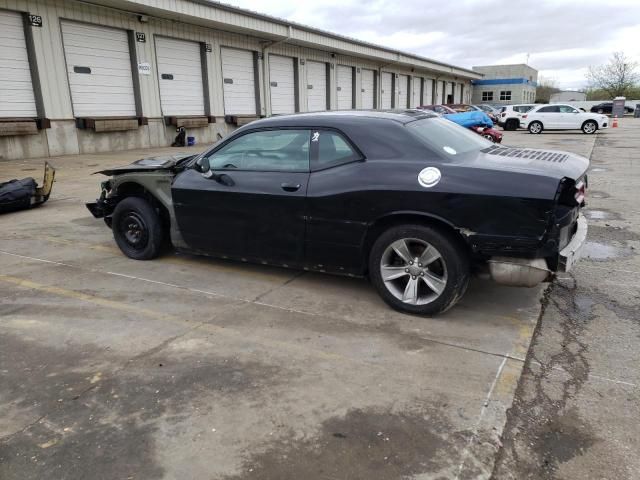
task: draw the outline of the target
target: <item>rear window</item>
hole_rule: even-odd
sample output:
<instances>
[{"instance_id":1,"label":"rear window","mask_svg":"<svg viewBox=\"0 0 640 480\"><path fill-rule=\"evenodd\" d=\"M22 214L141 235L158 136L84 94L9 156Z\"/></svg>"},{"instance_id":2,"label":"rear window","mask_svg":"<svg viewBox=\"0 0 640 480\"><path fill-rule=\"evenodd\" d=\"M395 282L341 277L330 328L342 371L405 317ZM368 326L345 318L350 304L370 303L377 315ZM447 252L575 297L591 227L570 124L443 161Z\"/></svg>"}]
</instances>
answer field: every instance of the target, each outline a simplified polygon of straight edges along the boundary
<instances>
[{"instance_id":1,"label":"rear window","mask_svg":"<svg viewBox=\"0 0 640 480\"><path fill-rule=\"evenodd\" d=\"M430 118L415 121L407 124L408 130L430 149L450 157L474 151L478 151L489 147L494 144L479 135L446 119L440 118Z\"/></svg>"}]
</instances>

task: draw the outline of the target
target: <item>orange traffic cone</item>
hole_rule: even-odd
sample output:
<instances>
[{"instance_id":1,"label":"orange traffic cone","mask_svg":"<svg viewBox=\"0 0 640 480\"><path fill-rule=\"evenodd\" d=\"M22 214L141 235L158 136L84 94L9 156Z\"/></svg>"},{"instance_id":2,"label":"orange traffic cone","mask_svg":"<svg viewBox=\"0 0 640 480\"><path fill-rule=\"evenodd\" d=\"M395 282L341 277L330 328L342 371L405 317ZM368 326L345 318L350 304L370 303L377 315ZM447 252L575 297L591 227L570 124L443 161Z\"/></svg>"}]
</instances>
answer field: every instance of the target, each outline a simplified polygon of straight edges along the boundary
<instances>
[{"instance_id":1,"label":"orange traffic cone","mask_svg":"<svg viewBox=\"0 0 640 480\"><path fill-rule=\"evenodd\" d=\"M614 115L612 126L612 128L618 128L618 120L617 115Z\"/></svg>"}]
</instances>

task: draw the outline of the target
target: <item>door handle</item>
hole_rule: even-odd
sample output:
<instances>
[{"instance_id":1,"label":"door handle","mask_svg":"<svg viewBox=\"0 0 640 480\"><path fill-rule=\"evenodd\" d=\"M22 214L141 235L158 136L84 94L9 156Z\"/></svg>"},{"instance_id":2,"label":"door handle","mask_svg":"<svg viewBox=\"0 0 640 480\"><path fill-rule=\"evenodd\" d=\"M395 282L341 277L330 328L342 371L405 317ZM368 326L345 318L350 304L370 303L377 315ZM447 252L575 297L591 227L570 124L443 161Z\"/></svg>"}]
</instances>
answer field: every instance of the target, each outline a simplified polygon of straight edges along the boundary
<instances>
[{"instance_id":1,"label":"door handle","mask_svg":"<svg viewBox=\"0 0 640 480\"><path fill-rule=\"evenodd\" d=\"M300 184L284 183L283 184L282 182L281 187L284 191L290 192L294 192L298 190L301 186Z\"/></svg>"}]
</instances>

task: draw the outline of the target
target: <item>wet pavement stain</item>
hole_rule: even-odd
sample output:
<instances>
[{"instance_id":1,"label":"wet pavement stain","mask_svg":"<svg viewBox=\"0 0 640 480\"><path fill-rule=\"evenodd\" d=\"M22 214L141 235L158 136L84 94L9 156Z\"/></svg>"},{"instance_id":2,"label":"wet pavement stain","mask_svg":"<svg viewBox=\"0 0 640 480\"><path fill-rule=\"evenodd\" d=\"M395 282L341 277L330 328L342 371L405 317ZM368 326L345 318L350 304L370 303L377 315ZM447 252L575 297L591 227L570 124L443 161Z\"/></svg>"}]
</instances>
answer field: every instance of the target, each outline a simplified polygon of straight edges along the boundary
<instances>
[{"instance_id":1,"label":"wet pavement stain","mask_svg":"<svg viewBox=\"0 0 640 480\"><path fill-rule=\"evenodd\" d=\"M320 433L316 438L299 440L293 437L270 444L263 452L247 458L240 474L225 477L220 480L242 480L249 479L272 480L377 480L400 479L436 470L440 471L443 466L454 465L457 458L450 454L458 450L467 441L464 433L451 433L452 429L448 421L442 418L437 410L430 409L420 412L393 413L386 411L362 410L350 410L344 417L334 417L323 422Z\"/></svg>"},{"instance_id":2,"label":"wet pavement stain","mask_svg":"<svg viewBox=\"0 0 640 480\"><path fill-rule=\"evenodd\" d=\"M601 191L595 191L589 190L587 194L589 198L593 198L604 199L609 198L612 196L611 195L605 192Z\"/></svg>"},{"instance_id":3,"label":"wet pavement stain","mask_svg":"<svg viewBox=\"0 0 640 480\"><path fill-rule=\"evenodd\" d=\"M621 216L617 213L604 209L585 209L584 214L588 219L593 220L620 220Z\"/></svg>"},{"instance_id":4,"label":"wet pavement stain","mask_svg":"<svg viewBox=\"0 0 640 480\"><path fill-rule=\"evenodd\" d=\"M628 247L618 247L608 244L592 241L587 241L584 245L582 254L584 258L588 258L594 261L606 261L629 256L633 254L633 250Z\"/></svg>"},{"instance_id":5,"label":"wet pavement stain","mask_svg":"<svg viewBox=\"0 0 640 480\"><path fill-rule=\"evenodd\" d=\"M0 478L33 479L63 478L67 479L112 478L158 479L166 473L158 461L155 439L160 427L181 422L196 410L206 412L213 407L212 399L250 398L258 404L266 388L283 383L282 371L276 367L198 352L192 355L172 355L166 352L157 352L129 360L113 356L109 357L108 365L99 365L97 360L106 352L97 346L67 344L60 350L3 333L0 337L0 362L3 366L0 406L27 414L33 421L0 437Z\"/></svg>"}]
</instances>

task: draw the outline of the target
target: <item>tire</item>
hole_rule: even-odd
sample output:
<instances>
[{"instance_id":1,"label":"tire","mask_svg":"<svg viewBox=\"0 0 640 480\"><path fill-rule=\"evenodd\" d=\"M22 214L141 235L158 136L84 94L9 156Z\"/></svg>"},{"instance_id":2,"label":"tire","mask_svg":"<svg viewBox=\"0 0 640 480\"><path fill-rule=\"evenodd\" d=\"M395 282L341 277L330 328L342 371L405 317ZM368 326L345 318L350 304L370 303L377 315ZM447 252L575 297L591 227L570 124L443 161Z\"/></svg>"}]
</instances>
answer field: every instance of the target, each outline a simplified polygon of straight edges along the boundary
<instances>
[{"instance_id":1,"label":"tire","mask_svg":"<svg viewBox=\"0 0 640 480\"><path fill-rule=\"evenodd\" d=\"M512 131L517 130L517 129L519 125L519 121L514 119L508 119L505 123L505 124L503 128L507 131Z\"/></svg>"},{"instance_id":2,"label":"tire","mask_svg":"<svg viewBox=\"0 0 640 480\"><path fill-rule=\"evenodd\" d=\"M604 113L603 109L598 109L597 112L598 114L602 114Z\"/></svg>"},{"instance_id":3,"label":"tire","mask_svg":"<svg viewBox=\"0 0 640 480\"><path fill-rule=\"evenodd\" d=\"M112 216L112 229L115 241L121 250L127 257L138 260L147 260L155 258L160 254L163 244L163 230L160 217L152 205L145 199L138 197L127 197L117 204Z\"/></svg>"},{"instance_id":4,"label":"tire","mask_svg":"<svg viewBox=\"0 0 640 480\"><path fill-rule=\"evenodd\" d=\"M528 129L531 134L538 134L542 133L543 129L543 126L541 122L537 121L533 121L528 125Z\"/></svg>"},{"instance_id":5,"label":"tire","mask_svg":"<svg viewBox=\"0 0 640 480\"><path fill-rule=\"evenodd\" d=\"M586 120L582 125L581 129L583 133L588 134L594 134L598 129L598 123L593 120Z\"/></svg>"},{"instance_id":6,"label":"tire","mask_svg":"<svg viewBox=\"0 0 640 480\"><path fill-rule=\"evenodd\" d=\"M495 140L493 136L488 134L483 134L482 136L486 139L494 143L495 143Z\"/></svg>"},{"instance_id":7,"label":"tire","mask_svg":"<svg viewBox=\"0 0 640 480\"><path fill-rule=\"evenodd\" d=\"M434 227L408 224L389 228L378 237L372 247L369 257L369 277L381 298L391 307L402 312L417 315L436 315L449 309L462 297L468 286L470 275L469 257L461 241L450 234ZM414 260L429 252L428 263L416 265ZM409 265L406 259L411 257L413 263ZM403 251L404 257L400 256L399 251ZM386 280L382 278L384 269Z\"/></svg>"}]
</instances>

